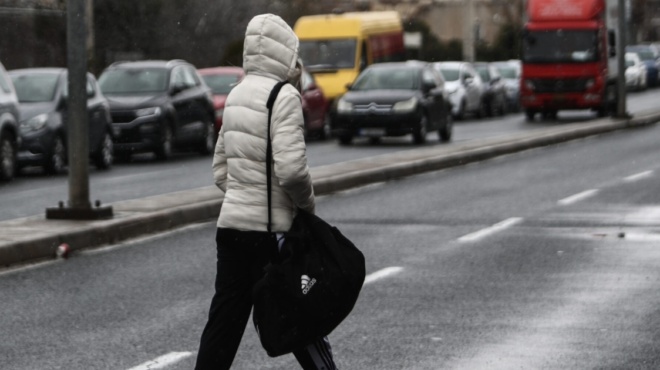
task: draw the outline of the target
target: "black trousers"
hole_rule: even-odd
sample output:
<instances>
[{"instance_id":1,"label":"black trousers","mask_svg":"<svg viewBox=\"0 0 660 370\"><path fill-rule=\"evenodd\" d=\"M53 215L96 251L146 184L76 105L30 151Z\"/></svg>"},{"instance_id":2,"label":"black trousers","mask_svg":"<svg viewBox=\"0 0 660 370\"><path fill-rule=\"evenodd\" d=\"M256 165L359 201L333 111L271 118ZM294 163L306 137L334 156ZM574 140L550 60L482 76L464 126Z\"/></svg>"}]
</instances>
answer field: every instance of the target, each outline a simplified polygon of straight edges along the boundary
<instances>
[{"instance_id":1,"label":"black trousers","mask_svg":"<svg viewBox=\"0 0 660 370\"><path fill-rule=\"evenodd\" d=\"M221 370L230 369L249 319L252 306L251 290L254 285L263 275L263 269L269 261L278 254L277 243L274 233L247 231L219 228L216 235L217 251L217 273L215 283L215 294L211 303L208 321L203 331L195 370ZM336 370L332 355L330 345L326 338L321 338L304 349L293 353L303 370Z\"/></svg>"}]
</instances>

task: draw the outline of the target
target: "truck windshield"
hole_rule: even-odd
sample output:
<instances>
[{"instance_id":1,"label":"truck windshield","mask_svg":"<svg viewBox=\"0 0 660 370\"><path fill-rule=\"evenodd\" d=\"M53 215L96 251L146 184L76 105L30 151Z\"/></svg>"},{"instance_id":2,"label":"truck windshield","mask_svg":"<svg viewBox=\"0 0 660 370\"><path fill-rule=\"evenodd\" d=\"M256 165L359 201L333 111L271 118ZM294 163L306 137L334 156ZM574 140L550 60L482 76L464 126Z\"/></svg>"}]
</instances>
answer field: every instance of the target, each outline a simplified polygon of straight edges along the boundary
<instances>
[{"instance_id":1,"label":"truck windshield","mask_svg":"<svg viewBox=\"0 0 660 370\"><path fill-rule=\"evenodd\" d=\"M354 68L355 64L356 49L357 41L354 39L342 39L338 40L326 40L300 41L299 54L305 66L308 70L313 72L325 70L350 69Z\"/></svg>"},{"instance_id":2,"label":"truck windshield","mask_svg":"<svg viewBox=\"0 0 660 370\"><path fill-rule=\"evenodd\" d=\"M598 32L594 30L561 30L541 31L526 31L523 38L523 61L530 63L576 63L593 62L598 60Z\"/></svg>"}]
</instances>

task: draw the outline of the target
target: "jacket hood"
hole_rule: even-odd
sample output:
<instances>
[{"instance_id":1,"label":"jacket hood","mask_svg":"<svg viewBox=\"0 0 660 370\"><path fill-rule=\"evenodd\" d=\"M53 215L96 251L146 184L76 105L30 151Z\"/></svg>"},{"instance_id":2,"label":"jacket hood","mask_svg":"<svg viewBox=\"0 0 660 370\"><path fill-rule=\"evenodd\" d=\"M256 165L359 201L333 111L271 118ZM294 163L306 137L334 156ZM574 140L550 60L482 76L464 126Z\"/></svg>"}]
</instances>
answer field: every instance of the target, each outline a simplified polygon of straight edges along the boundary
<instances>
[{"instance_id":1,"label":"jacket hood","mask_svg":"<svg viewBox=\"0 0 660 370\"><path fill-rule=\"evenodd\" d=\"M269 77L281 81L286 79L292 82L296 80L300 73L300 68L297 64L298 59L299 41L292 29L279 16L271 14L263 14L254 17L247 26L244 43L243 62L243 67L246 73Z\"/></svg>"}]
</instances>

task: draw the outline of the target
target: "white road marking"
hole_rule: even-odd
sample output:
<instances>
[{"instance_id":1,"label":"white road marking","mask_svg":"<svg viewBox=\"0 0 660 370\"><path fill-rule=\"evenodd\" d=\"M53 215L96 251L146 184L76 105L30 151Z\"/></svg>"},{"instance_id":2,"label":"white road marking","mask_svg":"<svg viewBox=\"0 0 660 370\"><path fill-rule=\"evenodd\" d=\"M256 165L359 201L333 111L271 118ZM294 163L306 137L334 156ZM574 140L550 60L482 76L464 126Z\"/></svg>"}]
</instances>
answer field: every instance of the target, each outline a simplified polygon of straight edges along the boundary
<instances>
[{"instance_id":1,"label":"white road marking","mask_svg":"<svg viewBox=\"0 0 660 370\"><path fill-rule=\"evenodd\" d=\"M173 364L193 355L193 352L172 352L167 354L129 369L130 370L144 370L161 369Z\"/></svg>"},{"instance_id":2,"label":"white road marking","mask_svg":"<svg viewBox=\"0 0 660 370\"><path fill-rule=\"evenodd\" d=\"M473 233L468 234L458 238L458 241L463 242L470 242L478 240L495 233L501 231L518 223L524 219L517 217L513 217L515 218L510 218L493 225L487 228L478 231Z\"/></svg>"},{"instance_id":3,"label":"white road marking","mask_svg":"<svg viewBox=\"0 0 660 370\"><path fill-rule=\"evenodd\" d=\"M626 182L632 182L645 178L650 177L653 173L652 169L648 171L646 171L636 174L626 177L623 180Z\"/></svg>"},{"instance_id":4,"label":"white road marking","mask_svg":"<svg viewBox=\"0 0 660 370\"><path fill-rule=\"evenodd\" d=\"M599 190L597 189L591 189L571 196L560 200L559 199L558 204L563 205L569 205L577 202L592 196L599 192Z\"/></svg>"},{"instance_id":5,"label":"white road marking","mask_svg":"<svg viewBox=\"0 0 660 370\"><path fill-rule=\"evenodd\" d=\"M385 268L370 274L366 276L365 280L363 284L364 285L368 284L391 275L396 274L402 271L404 269L401 267L388 267L386 268Z\"/></svg>"}]
</instances>

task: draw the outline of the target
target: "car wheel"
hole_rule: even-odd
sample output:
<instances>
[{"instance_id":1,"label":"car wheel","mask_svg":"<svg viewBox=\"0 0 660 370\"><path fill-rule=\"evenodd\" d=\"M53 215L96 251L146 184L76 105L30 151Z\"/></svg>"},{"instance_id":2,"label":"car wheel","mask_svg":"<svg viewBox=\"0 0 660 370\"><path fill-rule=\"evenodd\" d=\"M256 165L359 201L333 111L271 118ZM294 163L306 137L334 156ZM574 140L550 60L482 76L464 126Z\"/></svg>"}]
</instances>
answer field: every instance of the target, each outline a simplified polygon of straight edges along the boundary
<instances>
[{"instance_id":1,"label":"car wheel","mask_svg":"<svg viewBox=\"0 0 660 370\"><path fill-rule=\"evenodd\" d=\"M458 120L463 120L465 117L466 105L466 101L464 100L463 99L460 103L458 112L457 113L454 117Z\"/></svg>"},{"instance_id":2,"label":"car wheel","mask_svg":"<svg viewBox=\"0 0 660 370\"><path fill-rule=\"evenodd\" d=\"M338 138L340 144L343 145L349 145L352 143L353 137L352 135L340 135Z\"/></svg>"},{"instance_id":3,"label":"car wheel","mask_svg":"<svg viewBox=\"0 0 660 370\"><path fill-rule=\"evenodd\" d=\"M369 140L370 144L375 145L375 144L379 144L381 141L381 137L370 137Z\"/></svg>"},{"instance_id":4,"label":"car wheel","mask_svg":"<svg viewBox=\"0 0 660 370\"><path fill-rule=\"evenodd\" d=\"M154 152L156 156L159 160L165 160L171 157L172 151L172 142L173 138L171 126L167 122L164 126L161 141L158 146Z\"/></svg>"},{"instance_id":5,"label":"car wheel","mask_svg":"<svg viewBox=\"0 0 660 370\"><path fill-rule=\"evenodd\" d=\"M59 174L63 172L66 164L66 148L63 140L60 135L56 135L54 139L50 154L45 160L44 167L45 171L49 174Z\"/></svg>"},{"instance_id":6,"label":"car wheel","mask_svg":"<svg viewBox=\"0 0 660 370\"><path fill-rule=\"evenodd\" d=\"M214 152L215 144L214 140L215 136L214 122L210 121L206 123L206 130L203 140L202 144L199 150L200 154L207 155Z\"/></svg>"},{"instance_id":7,"label":"car wheel","mask_svg":"<svg viewBox=\"0 0 660 370\"><path fill-rule=\"evenodd\" d=\"M482 101L481 101L478 108L477 113L476 111L477 118L481 118L479 119L486 117L488 113L488 108L486 104Z\"/></svg>"},{"instance_id":8,"label":"car wheel","mask_svg":"<svg viewBox=\"0 0 660 370\"><path fill-rule=\"evenodd\" d=\"M452 136L453 130L453 117L452 115L449 111L446 115L446 116L444 124L440 127L439 132L439 137L440 141L445 142L446 142L450 141Z\"/></svg>"},{"instance_id":9,"label":"car wheel","mask_svg":"<svg viewBox=\"0 0 660 370\"><path fill-rule=\"evenodd\" d=\"M418 124L413 130L413 142L416 144L421 144L425 143L426 139L426 136L428 132L428 119L426 115L423 115Z\"/></svg>"},{"instance_id":10,"label":"car wheel","mask_svg":"<svg viewBox=\"0 0 660 370\"><path fill-rule=\"evenodd\" d=\"M503 96L500 100L500 107L499 114L502 116L506 115L508 113L508 109L507 102L506 98Z\"/></svg>"},{"instance_id":11,"label":"car wheel","mask_svg":"<svg viewBox=\"0 0 660 370\"><path fill-rule=\"evenodd\" d=\"M112 138L109 132L106 131L100 146L97 150L93 157L94 162L95 166L99 169L109 169L112 165L114 161L114 147Z\"/></svg>"},{"instance_id":12,"label":"car wheel","mask_svg":"<svg viewBox=\"0 0 660 370\"><path fill-rule=\"evenodd\" d=\"M16 145L13 139L13 135L9 133L4 134L0 135L0 180L7 181L12 180L16 172Z\"/></svg>"}]
</instances>

